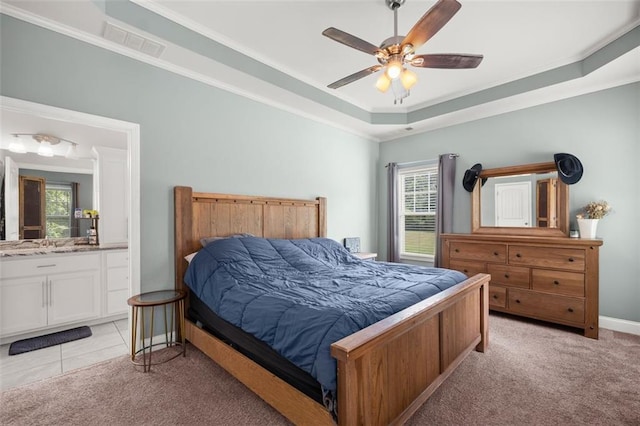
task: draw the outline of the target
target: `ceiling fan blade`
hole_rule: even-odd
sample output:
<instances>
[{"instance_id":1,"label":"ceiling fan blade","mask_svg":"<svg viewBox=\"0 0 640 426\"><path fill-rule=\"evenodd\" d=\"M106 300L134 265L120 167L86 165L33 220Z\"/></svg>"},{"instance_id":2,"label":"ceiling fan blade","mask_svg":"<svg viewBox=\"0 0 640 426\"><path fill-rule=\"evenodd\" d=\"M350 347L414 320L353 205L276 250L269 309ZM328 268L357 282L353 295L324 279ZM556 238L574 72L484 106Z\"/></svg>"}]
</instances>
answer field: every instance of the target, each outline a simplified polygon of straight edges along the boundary
<instances>
[{"instance_id":1,"label":"ceiling fan blade","mask_svg":"<svg viewBox=\"0 0 640 426\"><path fill-rule=\"evenodd\" d=\"M437 33L457 12L461 8L461 4L455 0L439 0L435 5L428 10L409 32L402 42L402 46L410 43L413 47L414 51Z\"/></svg>"},{"instance_id":2,"label":"ceiling fan blade","mask_svg":"<svg viewBox=\"0 0 640 426\"><path fill-rule=\"evenodd\" d=\"M427 54L423 55L415 55L410 64L416 67L429 68L462 69L475 68L483 61L483 55L457 54Z\"/></svg>"},{"instance_id":3,"label":"ceiling fan blade","mask_svg":"<svg viewBox=\"0 0 640 426\"><path fill-rule=\"evenodd\" d=\"M382 65L375 65L370 67L343 78L327 86L328 88L336 89L345 85L353 82L374 73L378 71L382 68Z\"/></svg>"},{"instance_id":4,"label":"ceiling fan blade","mask_svg":"<svg viewBox=\"0 0 640 426\"><path fill-rule=\"evenodd\" d=\"M378 47L370 43L350 34L335 28L331 27L326 29L322 33L323 35L345 45L369 54L374 55L380 50Z\"/></svg>"}]
</instances>

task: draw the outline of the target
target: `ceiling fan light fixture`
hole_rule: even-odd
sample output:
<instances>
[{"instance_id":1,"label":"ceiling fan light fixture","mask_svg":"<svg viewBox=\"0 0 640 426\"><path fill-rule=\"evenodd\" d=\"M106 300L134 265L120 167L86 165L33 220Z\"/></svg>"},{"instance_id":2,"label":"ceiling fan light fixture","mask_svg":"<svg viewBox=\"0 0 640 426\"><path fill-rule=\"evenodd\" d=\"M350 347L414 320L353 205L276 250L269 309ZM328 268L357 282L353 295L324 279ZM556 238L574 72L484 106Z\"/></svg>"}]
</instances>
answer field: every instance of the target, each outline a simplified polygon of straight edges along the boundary
<instances>
[{"instance_id":1,"label":"ceiling fan light fixture","mask_svg":"<svg viewBox=\"0 0 640 426\"><path fill-rule=\"evenodd\" d=\"M387 6L394 12L394 35L386 39L379 45L375 45L346 32L332 27L325 29L322 34L344 45L376 57L379 64L365 69L350 75L328 85L332 89L336 89L382 70L384 74L376 81L376 86L381 92L385 92L391 87L394 95L394 104L401 103L409 94L409 89L414 86L417 81L417 75L405 69L405 64L421 68L460 69L476 68L483 59L483 55L457 54L438 54L416 55L416 50L428 41L446 25L460 9L461 5L458 0L438 0L413 26L405 36L398 36L398 10L407 0L385 0Z\"/></svg>"},{"instance_id":2,"label":"ceiling fan light fixture","mask_svg":"<svg viewBox=\"0 0 640 426\"><path fill-rule=\"evenodd\" d=\"M378 50L374 55L376 58L382 61L384 61L388 60L389 56L389 54L384 50Z\"/></svg>"},{"instance_id":3,"label":"ceiling fan light fixture","mask_svg":"<svg viewBox=\"0 0 640 426\"><path fill-rule=\"evenodd\" d=\"M20 139L18 135L14 135L14 140L10 143L8 148L10 152L22 154L27 153L26 148L22 141Z\"/></svg>"},{"instance_id":4,"label":"ceiling fan light fixture","mask_svg":"<svg viewBox=\"0 0 640 426\"><path fill-rule=\"evenodd\" d=\"M382 73L376 82L376 87L380 92L385 93L389 88L391 84L391 79L387 76L386 72Z\"/></svg>"},{"instance_id":5,"label":"ceiling fan light fixture","mask_svg":"<svg viewBox=\"0 0 640 426\"><path fill-rule=\"evenodd\" d=\"M403 86L407 91L410 90L417 81L417 75L413 72L407 69L404 69L404 70L400 76L400 79Z\"/></svg>"},{"instance_id":6,"label":"ceiling fan light fixture","mask_svg":"<svg viewBox=\"0 0 640 426\"><path fill-rule=\"evenodd\" d=\"M403 69L402 62L396 58L394 58L387 64L387 68L386 73L390 79L394 79L399 77L402 72Z\"/></svg>"}]
</instances>

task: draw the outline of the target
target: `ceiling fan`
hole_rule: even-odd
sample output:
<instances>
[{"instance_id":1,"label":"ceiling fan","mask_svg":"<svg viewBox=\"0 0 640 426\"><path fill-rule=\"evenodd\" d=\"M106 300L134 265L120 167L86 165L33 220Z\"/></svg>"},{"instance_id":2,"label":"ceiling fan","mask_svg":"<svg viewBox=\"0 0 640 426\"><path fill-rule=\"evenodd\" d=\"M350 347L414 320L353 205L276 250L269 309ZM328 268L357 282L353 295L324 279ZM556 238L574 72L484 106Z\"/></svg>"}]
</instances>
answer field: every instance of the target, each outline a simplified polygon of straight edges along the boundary
<instances>
[{"instance_id":1,"label":"ceiling fan","mask_svg":"<svg viewBox=\"0 0 640 426\"><path fill-rule=\"evenodd\" d=\"M461 8L461 4L455 0L440 0L423 15L404 38L398 35L397 14L398 9L406 0L385 0L387 5L394 13L394 36L383 41L379 47L350 34L332 27L325 29L322 34L342 44L375 56L379 63L329 84L329 88L336 89L379 71L386 69L376 82L376 86L380 91L385 92L392 86L396 95L395 102L400 101L409 94L409 90L417 81L417 75L404 66L408 65L421 68L438 68L453 69L476 68L483 59L483 55L461 54L432 54L416 55L415 51L437 33L457 12Z\"/></svg>"}]
</instances>

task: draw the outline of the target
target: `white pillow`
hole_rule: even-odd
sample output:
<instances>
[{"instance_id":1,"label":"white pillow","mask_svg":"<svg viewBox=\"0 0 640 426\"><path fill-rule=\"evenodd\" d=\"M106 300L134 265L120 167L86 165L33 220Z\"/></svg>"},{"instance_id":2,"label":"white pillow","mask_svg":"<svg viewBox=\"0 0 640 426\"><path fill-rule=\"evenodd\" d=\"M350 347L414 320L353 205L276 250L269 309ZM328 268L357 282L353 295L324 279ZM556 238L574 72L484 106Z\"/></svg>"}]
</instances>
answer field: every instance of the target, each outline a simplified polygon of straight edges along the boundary
<instances>
[{"instance_id":1,"label":"white pillow","mask_svg":"<svg viewBox=\"0 0 640 426\"><path fill-rule=\"evenodd\" d=\"M189 264L193 258L198 252L193 252L195 253L192 253L184 257L185 261L186 260Z\"/></svg>"}]
</instances>

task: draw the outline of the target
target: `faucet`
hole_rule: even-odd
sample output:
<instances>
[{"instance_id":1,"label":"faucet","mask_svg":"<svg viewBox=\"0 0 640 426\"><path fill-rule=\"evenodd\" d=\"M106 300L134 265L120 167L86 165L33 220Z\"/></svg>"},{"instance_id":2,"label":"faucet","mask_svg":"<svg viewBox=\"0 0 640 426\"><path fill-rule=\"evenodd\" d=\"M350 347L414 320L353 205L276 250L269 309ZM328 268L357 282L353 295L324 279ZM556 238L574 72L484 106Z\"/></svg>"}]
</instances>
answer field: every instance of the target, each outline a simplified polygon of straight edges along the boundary
<instances>
[{"instance_id":1,"label":"faucet","mask_svg":"<svg viewBox=\"0 0 640 426\"><path fill-rule=\"evenodd\" d=\"M47 248L51 246L55 247L57 246L55 241L50 241L48 238L48 236L44 236L46 237L42 240L41 240L39 245L42 249L42 247Z\"/></svg>"}]
</instances>

